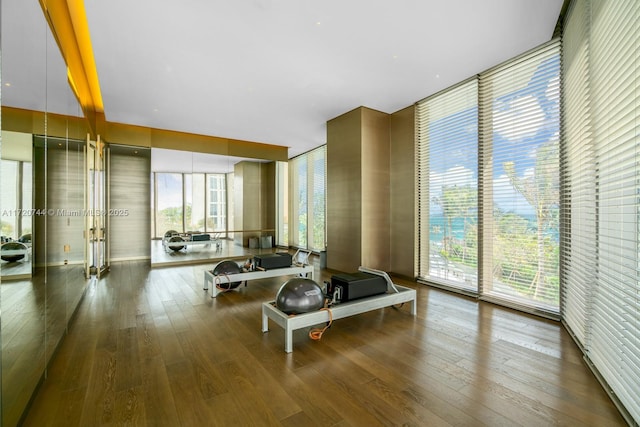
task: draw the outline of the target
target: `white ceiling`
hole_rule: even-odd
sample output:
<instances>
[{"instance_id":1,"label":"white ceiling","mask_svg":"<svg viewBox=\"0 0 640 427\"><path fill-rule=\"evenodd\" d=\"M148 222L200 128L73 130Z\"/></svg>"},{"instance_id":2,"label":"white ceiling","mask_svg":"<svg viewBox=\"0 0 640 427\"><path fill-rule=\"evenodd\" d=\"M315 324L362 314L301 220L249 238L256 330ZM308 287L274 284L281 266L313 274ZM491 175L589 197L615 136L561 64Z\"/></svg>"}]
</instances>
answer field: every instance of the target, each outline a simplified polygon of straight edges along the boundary
<instances>
[{"instance_id":1,"label":"white ceiling","mask_svg":"<svg viewBox=\"0 0 640 427\"><path fill-rule=\"evenodd\" d=\"M390 113L550 40L564 0L246 0L240 1L204 0L84 0L107 120L123 123L288 146L291 157L326 143L325 122L360 105ZM2 104L22 108L41 109L45 93L48 111L79 115L77 107L70 101L63 64L46 40L46 25L37 0L2 0Z\"/></svg>"}]
</instances>

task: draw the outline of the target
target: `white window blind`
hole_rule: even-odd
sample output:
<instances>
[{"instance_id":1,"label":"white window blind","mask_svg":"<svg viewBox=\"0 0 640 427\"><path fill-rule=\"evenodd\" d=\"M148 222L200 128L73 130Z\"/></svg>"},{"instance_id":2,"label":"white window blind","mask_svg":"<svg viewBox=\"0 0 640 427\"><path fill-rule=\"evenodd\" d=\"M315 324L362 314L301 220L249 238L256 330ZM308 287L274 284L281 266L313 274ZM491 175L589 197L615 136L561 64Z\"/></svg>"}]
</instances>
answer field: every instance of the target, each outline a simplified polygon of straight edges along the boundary
<instances>
[{"instance_id":1,"label":"white window blind","mask_svg":"<svg viewBox=\"0 0 640 427\"><path fill-rule=\"evenodd\" d=\"M592 242L596 231L596 165L591 122L588 36L589 32L588 2L573 2L569 12L563 40L563 122L564 158L562 165L563 187L562 197L563 207L563 288L562 303L563 319L576 336L580 344L584 345L587 333L587 319L591 297L590 285L595 282L596 268L596 253Z\"/></svg>"},{"instance_id":2,"label":"white window blind","mask_svg":"<svg viewBox=\"0 0 640 427\"><path fill-rule=\"evenodd\" d=\"M289 235L292 246L303 248L307 248L308 195L307 178L308 174L307 172L308 164L306 155L301 155L290 160L289 169L290 167L291 209L291 213L290 218L292 222L289 228L290 232Z\"/></svg>"},{"instance_id":3,"label":"white window blind","mask_svg":"<svg viewBox=\"0 0 640 427\"><path fill-rule=\"evenodd\" d=\"M289 245L289 235L288 231L289 219L289 200L288 191L289 185L288 162L276 162L276 175L277 189L276 193L277 227L277 245L285 247Z\"/></svg>"},{"instance_id":4,"label":"white window blind","mask_svg":"<svg viewBox=\"0 0 640 427\"><path fill-rule=\"evenodd\" d=\"M288 166L290 183L289 188L289 196L291 201L290 222L288 229L290 242L292 246L313 250L320 251L325 249L325 233L326 197L325 193L326 183L326 145L291 159Z\"/></svg>"},{"instance_id":5,"label":"white window blind","mask_svg":"<svg viewBox=\"0 0 640 427\"><path fill-rule=\"evenodd\" d=\"M310 212L311 217L309 235L309 249L320 251L325 249L325 242L326 238L325 233L326 193L325 195L326 181L325 175L326 167L326 146L322 146L309 153L310 171L311 176L310 181L310 191L311 195Z\"/></svg>"},{"instance_id":6,"label":"white window blind","mask_svg":"<svg viewBox=\"0 0 640 427\"><path fill-rule=\"evenodd\" d=\"M478 94L477 80L474 79L421 101L417 105L418 154L419 258L419 278L434 283L470 291L477 292L478 230L477 218L478 167L478 112L477 108Z\"/></svg>"},{"instance_id":7,"label":"white window blind","mask_svg":"<svg viewBox=\"0 0 640 427\"><path fill-rule=\"evenodd\" d=\"M565 23L564 47L567 58L563 66L564 82L567 92L563 115L567 153L565 169L568 178L567 193L571 208L565 219L570 226L570 257L564 268L563 308L565 321L583 347L586 356L623 410L630 424L640 423L640 240L639 232L640 208L640 106L639 99L640 1L585 0L572 5ZM577 221L573 219L581 205L587 213Z\"/></svg>"},{"instance_id":8,"label":"white window blind","mask_svg":"<svg viewBox=\"0 0 640 427\"><path fill-rule=\"evenodd\" d=\"M497 299L537 311L557 314L559 310L559 135L560 60L559 40L554 40L544 46L480 75L480 144L482 177L482 226L483 276L481 294L488 299Z\"/></svg>"}]
</instances>

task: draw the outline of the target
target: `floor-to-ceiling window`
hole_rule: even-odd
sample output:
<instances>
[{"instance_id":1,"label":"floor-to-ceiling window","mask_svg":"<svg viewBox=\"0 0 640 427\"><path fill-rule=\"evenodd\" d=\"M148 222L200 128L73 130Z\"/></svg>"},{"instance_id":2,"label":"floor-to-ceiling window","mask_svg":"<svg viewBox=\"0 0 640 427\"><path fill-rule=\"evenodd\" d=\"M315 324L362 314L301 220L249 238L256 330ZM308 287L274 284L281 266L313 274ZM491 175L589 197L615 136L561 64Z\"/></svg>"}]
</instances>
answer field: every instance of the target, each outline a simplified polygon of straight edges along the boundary
<instances>
[{"instance_id":1,"label":"floor-to-ceiling window","mask_svg":"<svg viewBox=\"0 0 640 427\"><path fill-rule=\"evenodd\" d=\"M289 183L290 211L288 231L289 244L293 246L318 251L325 250L325 230L326 196L325 192L326 184L325 174L326 168L326 146L322 146L290 160L288 169L289 175Z\"/></svg>"},{"instance_id":2,"label":"floor-to-ceiling window","mask_svg":"<svg viewBox=\"0 0 640 427\"><path fill-rule=\"evenodd\" d=\"M184 174L185 223L187 231L203 231L205 224L205 202L204 198L205 192L205 174L201 173L194 173L192 174Z\"/></svg>"},{"instance_id":3,"label":"floor-to-ceiling window","mask_svg":"<svg viewBox=\"0 0 640 427\"><path fill-rule=\"evenodd\" d=\"M551 312L559 312L559 208L560 60L559 39L480 76L480 132L483 192L481 210L483 233L482 237L483 269L482 294Z\"/></svg>"},{"instance_id":4,"label":"floor-to-ceiling window","mask_svg":"<svg viewBox=\"0 0 640 427\"><path fill-rule=\"evenodd\" d=\"M286 162L277 162L276 181L277 190L276 193L277 231L276 242L278 246L289 246L289 199L289 180L288 176L289 164Z\"/></svg>"},{"instance_id":5,"label":"floor-to-ceiling window","mask_svg":"<svg viewBox=\"0 0 640 427\"><path fill-rule=\"evenodd\" d=\"M20 235L20 220L22 217L18 210L22 208L18 195L20 194L19 187L20 178L19 173L19 167L21 162L10 160L2 160L2 165L1 176L3 185L1 199L3 212L2 219L1 232L3 240L6 239L17 239Z\"/></svg>"},{"instance_id":6,"label":"floor-to-ceiling window","mask_svg":"<svg viewBox=\"0 0 640 427\"><path fill-rule=\"evenodd\" d=\"M542 312L557 314L559 310L559 157L560 60L559 40L555 40L537 49L454 87L419 102L417 107L418 155L419 277L426 281Z\"/></svg>"},{"instance_id":7,"label":"floor-to-ceiling window","mask_svg":"<svg viewBox=\"0 0 640 427\"><path fill-rule=\"evenodd\" d=\"M420 232L420 277L452 287L474 291L477 287L478 271L478 225L477 221L478 187L478 107L477 80L473 79L444 92L429 98L418 104L418 126L420 138L419 150L420 176L419 186Z\"/></svg>"},{"instance_id":8,"label":"floor-to-ceiling window","mask_svg":"<svg viewBox=\"0 0 640 427\"><path fill-rule=\"evenodd\" d=\"M640 289L640 29L640 1L583 0L572 2L564 24L563 47L563 214L563 278L562 297L563 319L583 349L587 361L604 383L612 398L624 408L623 413L631 426L640 423Z\"/></svg>"},{"instance_id":9,"label":"floor-to-ceiling window","mask_svg":"<svg viewBox=\"0 0 640 427\"><path fill-rule=\"evenodd\" d=\"M227 230L227 199L226 176L225 174L208 174L207 177L208 181L208 185L207 189L208 193L207 210L207 229L216 232Z\"/></svg>"},{"instance_id":10,"label":"floor-to-ceiling window","mask_svg":"<svg viewBox=\"0 0 640 427\"><path fill-rule=\"evenodd\" d=\"M155 223L156 224L155 237L162 237L166 232L171 230L179 232L184 232L183 218L184 214L183 209L183 174L177 173L155 173L156 186L156 190L155 194L156 198Z\"/></svg>"},{"instance_id":11,"label":"floor-to-ceiling window","mask_svg":"<svg viewBox=\"0 0 640 427\"><path fill-rule=\"evenodd\" d=\"M154 185L153 202L156 207L154 218L155 230L152 237L162 237L167 231L172 230L178 232L198 231L215 232L223 232L228 229L227 223L228 217L227 211L228 205L228 189L227 174L181 173L170 173L158 172L153 174Z\"/></svg>"}]
</instances>

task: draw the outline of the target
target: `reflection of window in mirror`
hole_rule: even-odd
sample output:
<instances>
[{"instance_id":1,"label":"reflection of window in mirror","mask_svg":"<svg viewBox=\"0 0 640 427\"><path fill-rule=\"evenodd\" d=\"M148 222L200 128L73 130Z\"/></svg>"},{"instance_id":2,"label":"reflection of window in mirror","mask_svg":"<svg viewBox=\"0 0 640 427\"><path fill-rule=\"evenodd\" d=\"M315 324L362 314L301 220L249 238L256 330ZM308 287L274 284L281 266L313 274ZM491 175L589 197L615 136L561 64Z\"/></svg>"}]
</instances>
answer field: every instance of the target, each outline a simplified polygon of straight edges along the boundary
<instances>
[{"instance_id":1,"label":"reflection of window in mirror","mask_svg":"<svg viewBox=\"0 0 640 427\"><path fill-rule=\"evenodd\" d=\"M0 205L2 209L0 213L1 225L0 234L2 238L2 276L6 278L10 276L21 277L31 276L32 233L32 225L33 215L31 214L32 204L32 135L9 131L2 131L2 154L0 171L2 186ZM11 245L4 245L9 242L16 242Z\"/></svg>"},{"instance_id":2,"label":"reflection of window in mirror","mask_svg":"<svg viewBox=\"0 0 640 427\"><path fill-rule=\"evenodd\" d=\"M209 185L208 188L209 192L208 209L208 226L211 231L217 232L221 232L225 231L227 214L226 205L227 195L226 174L208 174Z\"/></svg>"},{"instance_id":3,"label":"reflection of window in mirror","mask_svg":"<svg viewBox=\"0 0 640 427\"><path fill-rule=\"evenodd\" d=\"M19 221L20 215L16 215L19 204L17 186L18 161L8 160L2 158L1 178L2 184L2 199L1 203L2 209L2 227L1 229L3 241L15 240L20 236L16 235L19 231Z\"/></svg>"},{"instance_id":4,"label":"reflection of window in mirror","mask_svg":"<svg viewBox=\"0 0 640 427\"><path fill-rule=\"evenodd\" d=\"M183 186L183 175L179 173L156 173L157 187L156 237L162 237L167 230L174 230L180 232L184 232L183 221L183 198L182 194Z\"/></svg>"}]
</instances>

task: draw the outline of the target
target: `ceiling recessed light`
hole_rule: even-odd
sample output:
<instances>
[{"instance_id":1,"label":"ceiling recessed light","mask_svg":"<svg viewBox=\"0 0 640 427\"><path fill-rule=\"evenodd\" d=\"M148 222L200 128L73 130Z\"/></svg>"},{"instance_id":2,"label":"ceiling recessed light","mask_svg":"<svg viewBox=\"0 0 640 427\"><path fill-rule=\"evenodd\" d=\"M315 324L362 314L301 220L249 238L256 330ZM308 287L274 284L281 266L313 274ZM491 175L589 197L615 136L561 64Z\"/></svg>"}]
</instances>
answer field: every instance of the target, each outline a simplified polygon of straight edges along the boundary
<instances>
[{"instance_id":1,"label":"ceiling recessed light","mask_svg":"<svg viewBox=\"0 0 640 427\"><path fill-rule=\"evenodd\" d=\"M441 75L437 74L436 73L435 78L440 78L440 76Z\"/></svg>"},{"instance_id":2,"label":"ceiling recessed light","mask_svg":"<svg viewBox=\"0 0 640 427\"><path fill-rule=\"evenodd\" d=\"M10 87L11 85L11 83L7 82L6 81L5 86Z\"/></svg>"}]
</instances>

